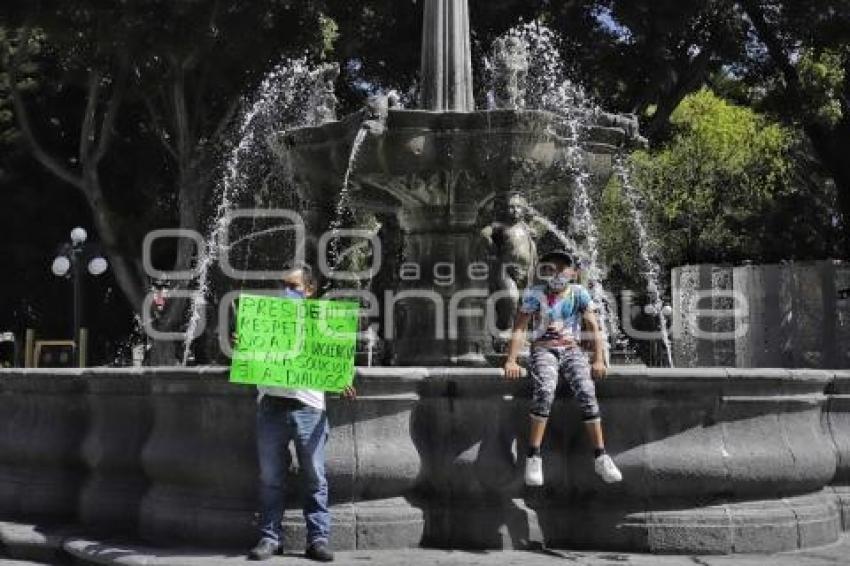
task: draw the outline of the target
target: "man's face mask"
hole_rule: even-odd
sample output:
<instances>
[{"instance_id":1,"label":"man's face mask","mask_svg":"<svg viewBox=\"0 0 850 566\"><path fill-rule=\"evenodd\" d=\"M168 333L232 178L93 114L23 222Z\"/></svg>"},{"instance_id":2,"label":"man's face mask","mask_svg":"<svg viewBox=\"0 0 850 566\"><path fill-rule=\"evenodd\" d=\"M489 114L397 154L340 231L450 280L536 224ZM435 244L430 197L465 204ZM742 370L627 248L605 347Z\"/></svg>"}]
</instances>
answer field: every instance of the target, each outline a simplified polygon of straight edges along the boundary
<instances>
[{"instance_id":1,"label":"man's face mask","mask_svg":"<svg viewBox=\"0 0 850 566\"><path fill-rule=\"evenodd\" d=\"M305 293L303 289L300 289L288 284L284 283L283 288L283 298L305 299Z\"/></svg>"}]
</instances>

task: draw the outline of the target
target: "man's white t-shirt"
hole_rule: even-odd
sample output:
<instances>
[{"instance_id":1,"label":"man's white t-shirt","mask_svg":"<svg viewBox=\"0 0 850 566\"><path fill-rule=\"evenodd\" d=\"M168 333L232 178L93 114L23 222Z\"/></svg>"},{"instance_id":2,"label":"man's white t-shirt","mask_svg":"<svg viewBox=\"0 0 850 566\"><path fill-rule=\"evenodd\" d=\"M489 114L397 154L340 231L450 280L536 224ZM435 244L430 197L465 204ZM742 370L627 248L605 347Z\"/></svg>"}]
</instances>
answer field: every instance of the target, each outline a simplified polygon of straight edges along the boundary
<instances>
[{"instance_id":1,"label":"man's white t-shirt","mask_svg":"<svg viewBox=\"0 0 850 566\"><path fill-rule=\"evenodd\" d=\"M324 391L304 389L294 389L279 387L267 386L269 387L258 386L258 394L257 403L261 401L264 395L292 398L297 400L311 407L321 410L325 410L325 398ZM303 294L286 290L282 296L289 298L304 299Z\"/></svg>"},{"instance_id":2,"label":"man's white t-shirt","mask_svg":"<svg viewBox=\"0 0 850 566\"><path fill-rule=\"evenodd\" d=\"M321 410L325 410L325 396L323 391L304 389L292 389L280 387L268 387L258 386L258 402L266 395L291 398L295 399L311 407Z\"/></svg>"}]
</instances>

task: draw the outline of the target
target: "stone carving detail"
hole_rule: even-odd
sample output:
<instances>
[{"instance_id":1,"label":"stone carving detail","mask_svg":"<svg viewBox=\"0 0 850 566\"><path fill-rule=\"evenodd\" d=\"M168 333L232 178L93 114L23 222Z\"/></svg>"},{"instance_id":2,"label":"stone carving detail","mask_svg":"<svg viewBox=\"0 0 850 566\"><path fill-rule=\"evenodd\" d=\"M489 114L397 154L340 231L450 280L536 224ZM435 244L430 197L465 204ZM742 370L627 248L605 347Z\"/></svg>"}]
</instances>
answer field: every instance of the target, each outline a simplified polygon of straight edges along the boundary
<instances>
[{"instance_id":1,"label":"stone carving detail","mask_svg":"<svg viewBox=\"0 0 850 566\"><path fill-rule=\"evenodd\" d=\"M365 118L361 128L368 130L372 135L380 135L384 133L386 126L388 115L390 109L402 109L403 107L400 96L396 90L391 90L386 94L376 95L369 98L365 107Z\"/></svg>"}]
</instances>

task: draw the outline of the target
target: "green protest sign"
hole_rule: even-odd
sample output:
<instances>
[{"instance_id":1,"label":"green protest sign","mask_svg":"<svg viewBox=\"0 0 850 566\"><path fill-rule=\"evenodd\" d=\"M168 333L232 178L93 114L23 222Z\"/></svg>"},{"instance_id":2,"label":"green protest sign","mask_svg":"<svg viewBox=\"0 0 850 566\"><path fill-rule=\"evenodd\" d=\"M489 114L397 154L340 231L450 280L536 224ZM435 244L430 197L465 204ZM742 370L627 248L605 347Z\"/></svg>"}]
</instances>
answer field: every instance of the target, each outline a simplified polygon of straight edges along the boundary
<instances>
[{"instance_id":1,"label":"green protest sign","mask_svg":"<svg viewBox=\"0 0 850 566\"><path fill-rule=\"evenodd\" d=\"M240 296L236 318L237 343L234 348L229 380L234 383L332 391L340 391L352 383L356 335L358 328L358 303L353 301L305 300L246 294Z\"/></svg>"}]
</instances>

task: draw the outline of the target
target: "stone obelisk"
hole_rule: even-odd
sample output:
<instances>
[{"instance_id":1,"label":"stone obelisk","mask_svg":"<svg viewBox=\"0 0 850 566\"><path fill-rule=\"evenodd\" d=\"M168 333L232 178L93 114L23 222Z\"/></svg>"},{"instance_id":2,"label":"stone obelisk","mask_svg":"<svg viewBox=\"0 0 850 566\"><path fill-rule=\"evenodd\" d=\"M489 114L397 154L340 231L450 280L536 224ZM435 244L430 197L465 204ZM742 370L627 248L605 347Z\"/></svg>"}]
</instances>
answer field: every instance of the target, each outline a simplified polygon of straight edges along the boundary
<instances>
[{"instance_id":1,"label":"stone obelisk","mask_svg":"<svg viewBox=\"0 0 850 566\"><path fill-rule=\"evenodd\" d=\"M474 110L469 24L468 0L425 0L422 48L421 73L421 106L423 110L469 112Z\"/></svg>"}]
</instances>

